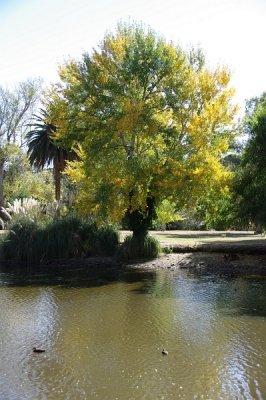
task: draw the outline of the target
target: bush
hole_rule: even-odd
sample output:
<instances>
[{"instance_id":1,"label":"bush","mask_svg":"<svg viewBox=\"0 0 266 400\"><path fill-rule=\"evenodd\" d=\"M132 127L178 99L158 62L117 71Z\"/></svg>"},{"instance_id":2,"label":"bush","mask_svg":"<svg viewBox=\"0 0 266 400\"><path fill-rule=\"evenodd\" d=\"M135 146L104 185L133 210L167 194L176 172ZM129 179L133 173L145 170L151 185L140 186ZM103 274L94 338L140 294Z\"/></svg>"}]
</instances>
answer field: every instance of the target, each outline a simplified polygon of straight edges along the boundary
<instances>
[{"instance_id":1,"label":"bush","mask_svg":"<svg viewBox=\"0 0 266 400\"><path fill-rule=\"evenodd\" d=\"M159 242L157 239L148 235L143 237L137 238L133 236L127 236L124 241L120 248L118 253L118 257L122 259L149 259L156 258L159 254L161 250Z\"/></svg>"}]
</instances>

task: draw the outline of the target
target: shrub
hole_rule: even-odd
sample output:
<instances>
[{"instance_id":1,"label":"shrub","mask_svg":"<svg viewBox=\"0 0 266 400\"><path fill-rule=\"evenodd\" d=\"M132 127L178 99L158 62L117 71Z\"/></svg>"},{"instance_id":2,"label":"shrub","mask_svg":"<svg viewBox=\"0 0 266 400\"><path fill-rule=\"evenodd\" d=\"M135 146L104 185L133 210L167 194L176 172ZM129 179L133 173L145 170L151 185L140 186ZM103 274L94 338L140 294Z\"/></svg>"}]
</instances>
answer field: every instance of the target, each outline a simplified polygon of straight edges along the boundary
<instances>
[{"instance_id":1,"label":"shrub","mask_svg":"<svg viewBox=\"0 0 266 400\"><path fill-rule=\"evenodd\" d=\"M157 239L148 235L143 237L138 238L133 236L127 236L125 239L118 252L118 257L124 259L143 259L141 258L149 259L156 258L159 254L161 250L159 242Z\"/></svg>"}]
</instances>

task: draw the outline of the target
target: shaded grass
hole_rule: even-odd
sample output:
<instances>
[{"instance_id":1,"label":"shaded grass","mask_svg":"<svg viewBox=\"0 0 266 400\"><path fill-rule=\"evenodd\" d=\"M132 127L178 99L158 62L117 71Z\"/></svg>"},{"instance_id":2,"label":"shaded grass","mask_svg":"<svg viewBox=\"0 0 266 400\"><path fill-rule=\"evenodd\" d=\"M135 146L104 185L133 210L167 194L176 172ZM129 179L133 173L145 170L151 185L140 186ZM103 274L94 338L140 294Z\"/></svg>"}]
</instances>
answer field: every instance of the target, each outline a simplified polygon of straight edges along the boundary
<instances>
[{"instance_id":1,"label":"shaded grass","mask_svg":"<svg viewBox=\"0 0 266 400\"><path fill-rule=\"evenodd\" d=\"M266 243L266 237L264 238L260 235L254 235L253 231L249 232L250 231L183 231L149 231L150 235L157 238L161 244L178 245L193 245L200 242L209 243L218 242L233 243L247 241L247 243ZM121 241L122 241L124 237L130 233L129 231L120 231Z\"/></svg>"}]
</instances>

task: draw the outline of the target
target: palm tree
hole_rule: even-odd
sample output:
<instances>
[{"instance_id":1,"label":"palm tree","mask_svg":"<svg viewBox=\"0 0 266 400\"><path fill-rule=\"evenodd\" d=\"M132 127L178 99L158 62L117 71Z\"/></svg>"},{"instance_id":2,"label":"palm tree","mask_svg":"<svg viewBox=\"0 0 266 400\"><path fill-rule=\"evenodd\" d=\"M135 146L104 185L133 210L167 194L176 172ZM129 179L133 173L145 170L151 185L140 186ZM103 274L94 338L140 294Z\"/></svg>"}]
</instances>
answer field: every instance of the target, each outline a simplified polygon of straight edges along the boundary
<instances>
[{"instance_id":1,"label":"palm tree","mask_svg":"<svg viewBox=\"0 0 266 400\"><path fill-rule=\"evenodd\" d=\"M55 198L57 202L60 202L61 194L61 177L62 173L65 168L67 160L73 160L75 155L73 151L64 149L58 144L54 138L54 135L57 129L56 125L49 123L49 115L44 109L40 109L40 116L34 115L35 119L35 123L31 125L34 128L28 132L26 136L26 142L28 146L28 150L27 152L31 165L39 169L43 169L47 165L53 165L55 188Z\"/></svg>"}]
</instances>

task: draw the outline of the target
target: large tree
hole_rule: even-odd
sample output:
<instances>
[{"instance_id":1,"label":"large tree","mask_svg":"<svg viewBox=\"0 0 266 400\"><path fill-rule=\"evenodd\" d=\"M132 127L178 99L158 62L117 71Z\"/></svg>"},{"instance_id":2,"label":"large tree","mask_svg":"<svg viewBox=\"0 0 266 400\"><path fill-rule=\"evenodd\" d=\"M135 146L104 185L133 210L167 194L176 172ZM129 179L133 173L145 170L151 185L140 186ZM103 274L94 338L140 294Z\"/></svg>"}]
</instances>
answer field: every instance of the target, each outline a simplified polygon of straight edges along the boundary
<instances>
[{"instance_id":1,"label":"large tree","mask_svg":"<svg viewBox=\"0 0 266 400\"><path fill-rule=\"evenodd\" d=\"M83 55L82 61L78 62L74 60L61 67L60 75L62 82L57 88L57 96L53 92L55 108L62 107L68 124L58 133L63 141L69 144L78 146L80 160L69 165L68 172L74 181L78 182L80 189L77 205L84 213L92 212L99 221L120 221L125 216L135 236L145 234L156 212L156 207L165 199L175 203L177 210L190 205L211 188L216 189L225 185L228 178L228 172L220 162L222 154L227 150L228 142L232 136L233 120L236 109L230 102L234 91L229 87L230 73L223 66L212 71L206 67L203 53L197 49L185 51L157 36L154 32L139 25L125 25L121 24L114 34L107 34L97 49Z\"/></svg>"}]
</instances>

